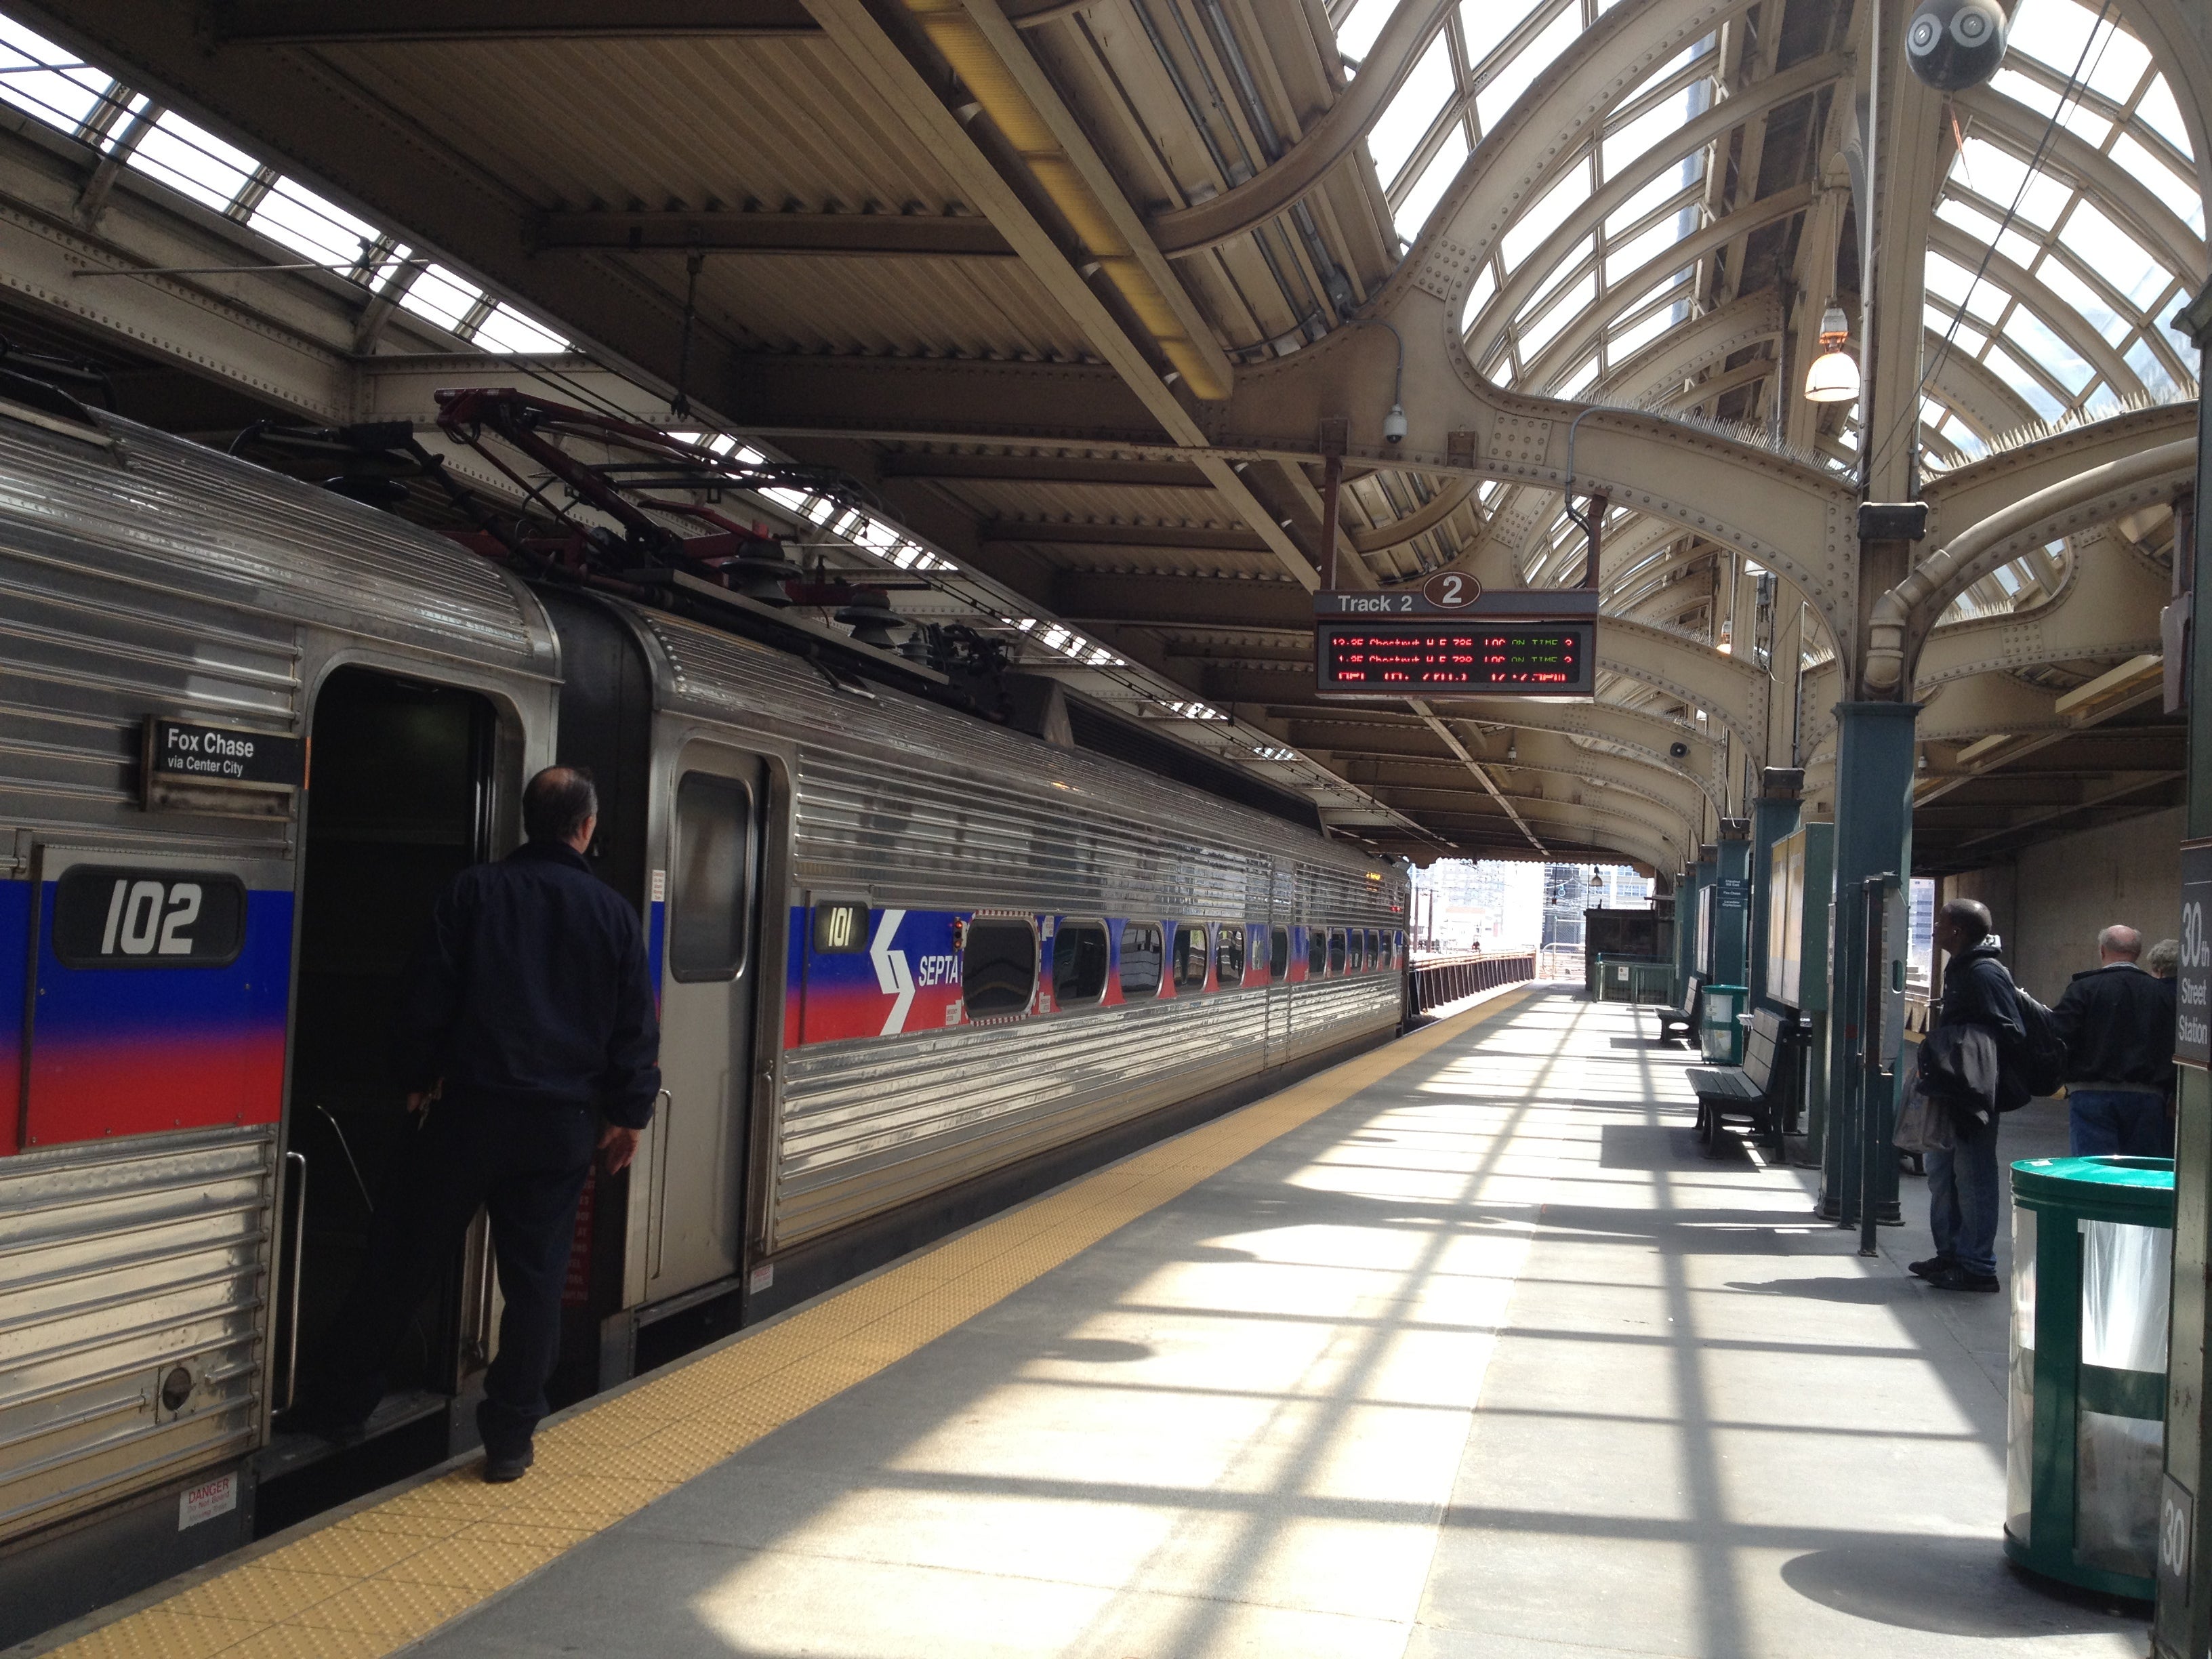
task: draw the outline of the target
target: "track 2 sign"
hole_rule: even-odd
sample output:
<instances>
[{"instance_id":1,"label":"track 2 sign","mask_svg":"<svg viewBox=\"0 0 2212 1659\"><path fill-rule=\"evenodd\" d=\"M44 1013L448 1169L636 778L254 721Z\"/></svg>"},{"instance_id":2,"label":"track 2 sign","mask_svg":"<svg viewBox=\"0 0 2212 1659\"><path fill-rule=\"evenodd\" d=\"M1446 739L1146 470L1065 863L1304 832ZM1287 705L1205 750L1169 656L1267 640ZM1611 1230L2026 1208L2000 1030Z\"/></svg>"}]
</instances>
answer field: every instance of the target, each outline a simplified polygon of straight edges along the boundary
<instances>
[{"instance_id":1,"label":"track 2 sign","mask_svg":"<svg viewBox=\"0 0 2212 1659\"><path fill-rule=\"evenodd\" d=\"M1479 580L1463 573L1449 571L1434 574L1422 585L1421 596L1430 608L1439 611L1452 611L1463 610L1474 605L1484 591Z\"/></svg>"}]
</instances>

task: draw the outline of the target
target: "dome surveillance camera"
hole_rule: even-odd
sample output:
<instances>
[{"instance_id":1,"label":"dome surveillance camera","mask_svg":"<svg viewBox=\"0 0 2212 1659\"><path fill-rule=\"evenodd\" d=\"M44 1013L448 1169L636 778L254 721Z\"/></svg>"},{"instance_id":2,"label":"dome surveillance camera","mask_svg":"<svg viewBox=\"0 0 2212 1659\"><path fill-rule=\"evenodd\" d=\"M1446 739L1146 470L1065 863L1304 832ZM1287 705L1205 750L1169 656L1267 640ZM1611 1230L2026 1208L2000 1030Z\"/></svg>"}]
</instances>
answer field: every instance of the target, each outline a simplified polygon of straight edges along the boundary
<instances>
[{"instance_id":1,"label":"dome surveillance camera","mask_svg":"<svg viewBox=\"0 0 2212 1659\"><path fill-rule=\"evenodd\" d=\"M1678 740L1670 744L1669 753L1672 757L1678 760L1685 758L1690 754L1689 747L1686 743Z\"/></svg>"},{"instance_id":2,"label":"dome surveillance camera","mask_svg":"<svg viewBox=\"0 0 2212 1659\"><path fill-rule=\"evenodd\" d=\"M1386 441L1394 446L1401 444L1407 434L1408 422L1401 404L1394 404L1382 421L1382 434Z\"/></svg>"}]
</instances>

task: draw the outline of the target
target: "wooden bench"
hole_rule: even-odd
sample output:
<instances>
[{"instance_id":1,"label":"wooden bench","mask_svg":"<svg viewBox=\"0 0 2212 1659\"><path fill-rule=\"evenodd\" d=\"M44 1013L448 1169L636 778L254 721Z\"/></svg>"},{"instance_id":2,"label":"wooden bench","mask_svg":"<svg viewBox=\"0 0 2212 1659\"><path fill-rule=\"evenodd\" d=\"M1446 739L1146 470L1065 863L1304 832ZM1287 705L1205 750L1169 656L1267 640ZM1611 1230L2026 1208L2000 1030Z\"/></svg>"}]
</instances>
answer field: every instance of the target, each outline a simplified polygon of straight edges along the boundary
<instances>
[{"instance_id":1,"label":"wooden bench","mask_svg":"<svg viewBox=\"0 0 2212 1659\"><path fill-rule=\"evenodd\" d=\"M1659 1039L1662 1042L1677 1036L1693 1040L1700 1024L1702 980L1698 975L1687 975L1683 1000L1679 1009L1655 1007L1660 1024Z\"/></svg>"},{"instance_id":2,"label":"wooden bench","mask_svg":"<svg viewBox=\"0 0 2212 1659\"><path fill-rule=\"evenodd\" d=\"M1780 1133L1782 1101L1777 1074L1785 1035L1784 1017L1769 1009L1753 1014L1741 1066L1691 1066L1687 1073L1698 1103L1697 1127L1699 1139L1709 1150L1717 1148L1730 1116L1744 1119L1754 1136L1771 1139ZM1780 1080L1786 1084L1788 1073L1784 1070Z\"/></svg>"}]
</instances>

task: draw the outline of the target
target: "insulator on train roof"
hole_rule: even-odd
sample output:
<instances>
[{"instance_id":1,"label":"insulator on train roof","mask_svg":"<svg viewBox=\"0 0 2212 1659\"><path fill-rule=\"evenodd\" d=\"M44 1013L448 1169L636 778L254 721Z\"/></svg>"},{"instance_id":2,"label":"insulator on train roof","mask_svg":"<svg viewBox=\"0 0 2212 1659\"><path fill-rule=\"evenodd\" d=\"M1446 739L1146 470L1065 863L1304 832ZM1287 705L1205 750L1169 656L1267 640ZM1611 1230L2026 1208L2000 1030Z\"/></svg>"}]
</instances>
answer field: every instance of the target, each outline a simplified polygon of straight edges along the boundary
<instances>
[{"instance_id":1,"label":"insulator on train roof","mask_svg":"<svg viewBox=\"0 0 2212 1659\"><path fill-rule=\"evenodd\" d=\"M891 608L888 596L877 589L858 589L850 602L834 613L833 620L851 629L854 642L884 650L894 649L896 643L891 629L911 626Z\"/></svg>"},{"instance_id":2,"label":"insulator on train roof","mask_svg":"<svg viewBox=\"0 0 2212 1659\"><path fill-rule=\"evenodd\" d=\"M781 606L791 602L783 584L804 574L800 567L782 557L780 544L771 542L750 543L724 568L731 586L742 596L761 603Z\"/></svg>"},{"instance_id":3,"label":"insulator on train roof","mask_svg":"<svg viewBox=\"0 0 2212 1659\"><path fill-rule=\"evenodd\" d=\"M1922 0L1907 21L1905 46L1908 64L1917 77L1936 89L1950 94L1983 84L1993 77L2005 54L2007 33L2006 16L1995 0Z\"/></svg>"}]
</instances>

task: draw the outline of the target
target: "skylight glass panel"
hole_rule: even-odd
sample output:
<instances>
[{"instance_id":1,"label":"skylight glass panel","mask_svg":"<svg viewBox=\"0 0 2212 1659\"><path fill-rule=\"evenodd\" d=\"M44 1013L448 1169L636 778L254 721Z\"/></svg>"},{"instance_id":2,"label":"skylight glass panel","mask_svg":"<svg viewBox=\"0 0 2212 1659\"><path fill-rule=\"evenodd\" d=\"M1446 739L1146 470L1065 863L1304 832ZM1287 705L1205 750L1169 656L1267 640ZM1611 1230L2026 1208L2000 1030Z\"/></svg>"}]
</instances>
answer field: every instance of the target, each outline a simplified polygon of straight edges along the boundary
<instances>
[{"instance_id":1,"label":"skylight glass panel","mask_svg":"<svg viewBox=\"0 0 2212 1659\"><path fill-rule=\"evenodd\" d=\"M1594 354L1557 387L1554 396L1575 399L1584 395L1595 383L1600 372L1601 365L1599 357Z\"/></svg>"},{"instance_id":2,"label":"skylight glass panel","mask_svg":"<svg viewBox=\"0 0 2212 1659\"><path fill-rule=\"evenodd\" d=\"M1478 273L1472 286L1462 317L1462 332L1472 328L1476 319L1495 294L1497 288L1496 268L1494 263L1486 261Z\"/></svg>"},{"instance_id":3,"label":"skylight glass panel","mask_svg":"<svg viewBox=\"0 0 2212 1659\"><path fill-rule=\"evenodd\" d=\"M2083 394L2095 371L2042 319L2026 306L2015 307L2005 323L2004 336L2010 345L2071 392L2078 398Z\"/></svg>"},{"instance_id":4,"label":"skylight glass panel","mask_svg":"<svg viewBox=\"0 0 2212 1659\"><path fill-rule=\"evenodd\" d=\"M2164 76L2154 77L2136 106L2136 118L2145 124L2183 155L2193 159L2193 149L2175 99Z\"/></svg>"},{"instance_id":5,"label":"skylight glass panel","mask_svg":"<svg viewBox=\"0 0 2212 1659\"><path fill-rule=\"evenodd\" d=\"M1441 33L1423 54L1402 86L1370 131L1367 143L1380 179L1394 180L1405 161L1427 132L1455 88L1446 37Z\"/></svg>"},{"instance_id":6,"label":"skylight glass panel","mask_svg":"<svg viewBox=\"0 0 2212 1659\"><path fill-rule=\"evenodd\" d=\"M2148 63L2148 54L2137 42L2107 22L2100 29L2097 11L2067 0L2026 0L2012 20L2008 33L2008 49L2032 58L2063 77L2071 75L2087 47L2087 77L2089 84L2119 102L2126 101ZM2090 45L2094 31L2097 44Z\"/></svg>"},{"instance_id":7,"label":"skylight glass panel","mask_svg":"<svg viewBox=\"0 0 2212 1659\"><path fill-rule=\"evenodd\" d=\"M1337 33L1336 42L1340 57L1364 61L1389 17L1395 0L1360 0Z\"/></svg>"},{"instance_id":8,"label":"skylight glass panel","mask_svg":"<svg viewBox=\"0 0 2212 1659\"><path fill-rule=\"evenodd\" d=\"M77 129L100 107L113 82L108 73L91 68L70 52L7 18L0 16L0 100L27 112L38 119L66 131Z\"/></svg>"},{"instance_id":9,"label":"skylight glass panel","mask_svg":"<svg viewBox=\"0 0 2212 1659\"><path fill-rule=\"evenodd\" d=\"M170 111L166 112L141 138L127 164L200 203L222 212L234 201L258 167L252 157Z\"/></svg>"},{"instance_id":10,"label":"skylight glass panel","mask_svg":"<svg viewBox=\"0 0 2212 1659\"><path fill-rule=\"evenodd\" d=\"M454 331L482 297L481 291L442 266L433 263L423 267L400 301L402 307Z\"/></svg>"},{"instance_id":11,"label":"skylight glass panel","mask_svg":"<svg viewBox=\"0 0 2212 1659\"><path fill-rule=\"evenodd\" d=\"M472 333L471 342L490 351L520 354L563 352L569 343L503 303L495 306Z\"/></svg>"},{"instance_id":12,"label":"skylight glass panel","mask_svg":"<svg viewBox=\"0 0 2212 1659\"><path fill-rule=\"evenodd\" d=\"M2046 421L2057 419L2065 410L2039 379L2034 376L2000 345L1990 345L1984 360L1986 365L2008 384L2008 388L2030 404L2039 416Z\"/></svg>"},{"instance_id":13,"label":"skylight glass panel","mask_svg":"<svg viewBox=\"0 0 2212 1659\"><path fill-rule=\"evenodd\" d=\"M1928 292L1949 302L1954 309L1963 306L1969 313L1995 321L2008 296L1984 276L1976 282L1975 274L1943 254L1932 252L1926 256L1923 281Z\"/></svg>"},{"instance_id":14,"label":"skylight glass panel","mask_svg":"<svg viewBox=\"0 0 2212 1659\"><path fill-rule=\"evenodd\" d=\"M1964 229L1978 242L1988 243L1996 237L1998 228L1998 222L1969 204L1947 194L1937 204L1936 216Z\"/></svg>"},{"instance_id":15,"label":"skylight glass panel","mask_svg":"<svg viewBox=\"0 0 2212 1659\"><path fill-rule=\"evenodd\" d=\"M2008 208L2018 199L2014 219L2047 229L2054 225L2073 193L2067 185L2039 171L2032 175L2024 161L1987 140L1970 135L1954 164L1953 176L1984 198Z\"/></svg>"},{"instance_id":16,"label":"skylight glass panel","mask_svg":"<svg viewBox=\"0 0 2212 1659\"><path fill-rule=\"evenodd\" d=\"M2124 131L2112 145L2109 153L2119 166L2149 189L2165 204L2171 207L2196 198L2198 194L2195 180L2179 173L2162 157L2133 137Z\"/></svg>"},{"instance_id":17,"label":"skylight glass panel","mask_svg":"<svg viewBox=\"0 0 2212 1659\"><path fill-rule=\"evenodd\" d=\"M1679 216L1662 220L1628 242L1609 246L1605 262L1605 278L1609 286L1625 281L1647 263L1658 258L1680 240L1684 234Z\"/></svg>"},{"instance_id":18,"label":"skylight glass panel","mask_svg":"<svg viewBox=\"0 0 2212 1659\"><path fill-rule=\"evenodd\" d=\"M1658 174L1636 191L1628 201L1608 215L1604 228L1608 237L1618 237L1628 234L1636 224L1685 191L1686 181L1671 168L1662 168ZM1701 163L1703 154L1701 149L1695 159Z\"/></svg>"},{"instance_id":19,"label":"skylight glass panel","mask_svg":"<svg viewBox=\"0 0 2212 1659\"><path fill-rule=\"evenodd\" d=\"M2145 252L2136 240L2114 223L2094 203L2085 198L2076 206L2059 239L2077 259L2096 270L2111 285L2142 306L2162 293L2172 279L2167 272Z\"/></svg>"},{"instance_id":20,"label":"skylight glass panel","mask_svg":"<svg viewBox=\"0 0 2212 1659\"><path fill-rule=\"evenodd\" d=\"M1607 356L1616 366L1633 355L1667 330L1673 322L1672 307L1660 307L1614 332L1607 341Z\"/></svg>"},{"instance_id":21,"label":"skylight glass panel","mask_svg":"<svg viewBox=\"0 0 2212 1659\"><path fill-rule=\"evenodd\" d=\"M1989 84L1992 90L2029 109L2047 119L2059 108L2060 94L2044 82L2014 68L2002 67L1992 77Z\"/></svg>"},{"instance_id":22,"label":"skylight glass panel","mask_svg":"<svg viewBox=\"0 0 2212 1659\"><path fill-rule=\"evenodd\" d=\"M1541 0L1463 0L1459 12L1469 63L1480 66L1536 9ZM1363 3L1379 3L1382 0L1363 0Z\"/></svg>"},{"instance_id":23,"label":"skylight glass panel","mask_svg":"<svg viewBox=\"0 0 2212 1659\"><path fill-rule=\"evenodd\" d=\"M1482 131L1486 133L1495 127L1533 80L1572 45L1583 27L1578 6L1566 4L1547 27L1504 67L1476 95L1476 111Z\"/></svg>"},{"instance_id":24,"label":"skylight glass panel","mask_svg":"<svg viewBox=\"0 0 2212 1659\"><path fill-rule=\"evenodd\" d=\"M1699 88L1710 88L1710 82L1700 82L1654 106L1633 120L1607 133L1601 143L1601 160L1604 175L1608 180L1618 177L1627 166L1668 137L1678 132L1692 114L1694 98Z\"/></svg>"},{"instance_id":25,"label":"skylight glass panel","mask_svg":"<svg viewBox=\"0 0 2212 1659\"><path fill-rule=\"evenodd\" d=\"M2076 313L2109 343L2118 347L2132 331L2133 322L2115 313L2106 301L2062 259L2054 255L2045 258L2034 274L2041 283Z\"/></svg>"},{"instance_id":26,"label":"skylight glass panel","mask_svg":"<svg viewBox=\"0 0 2212 1659\"><path fill-rule=\"evenodd\" d=\"M1508 228L1500 243L1504 268L1511 271L1587 200L1591 193L1590 163L1585 157L1577 161Z\"/></svg>"},{"instance_id":27,"label":"skylight glass panel","mask_svg":"<svg viewBox=\"0 0 2212 1659\"><path fill-rule=\"evenodd\" d=\"M1595 276L1587 274L1580 281L1568 286L1540 317L1521 331L1518 349L1524 365L1535 356L1595 299Z\"/></svg>"},{"instance_id":28,"label":"skylight glass panel","mask_svg":"<svg viewBox=\"0 0 2212 1659\"><path fill-rule=\"evenodd\" d=\"M2173 390L2172 376L2167 366L2159 357L2146 337L2138 335L2124 354L2124 360L2148 391L2156 395L2163 395Z\"/></svg>"},{"instance_id":29,"label":"skylight glass panel","mask_svg":"<svg viewBox=\"0 0 2212 1659\"><path fill-rule=\"evenodd\" d=\"M2101 148L2112 131L2112 123L2091 109L2079 98L2066 102L2061 119L2061 125L2094 148Z\"/></svg>"},{"instance_id":30,"label":"skylight glass panel","mask_svg":"<svg viewBox=\"0 0 2212 1659\"><path fill-rule=\"evenodd\" d=\"M1455 126L1448 135L1425 170L1395 210L1394 222L1401 235L1409 240L1416 238L1439 198L1452 182L1469 153L1463 131Z\"/></svg>"},{"instance_id":31,"label":"skylight glass panel","mask_svg":"<svg viewBox=\"0 0 2212 1659\"><path fill-rule=\"evenodd\" d=\"M252 228L295 251L343 271L360 265L368 247L378 240L374 228L289 179L277 179L246 221Z\"/></svg>"}]
</instances>

